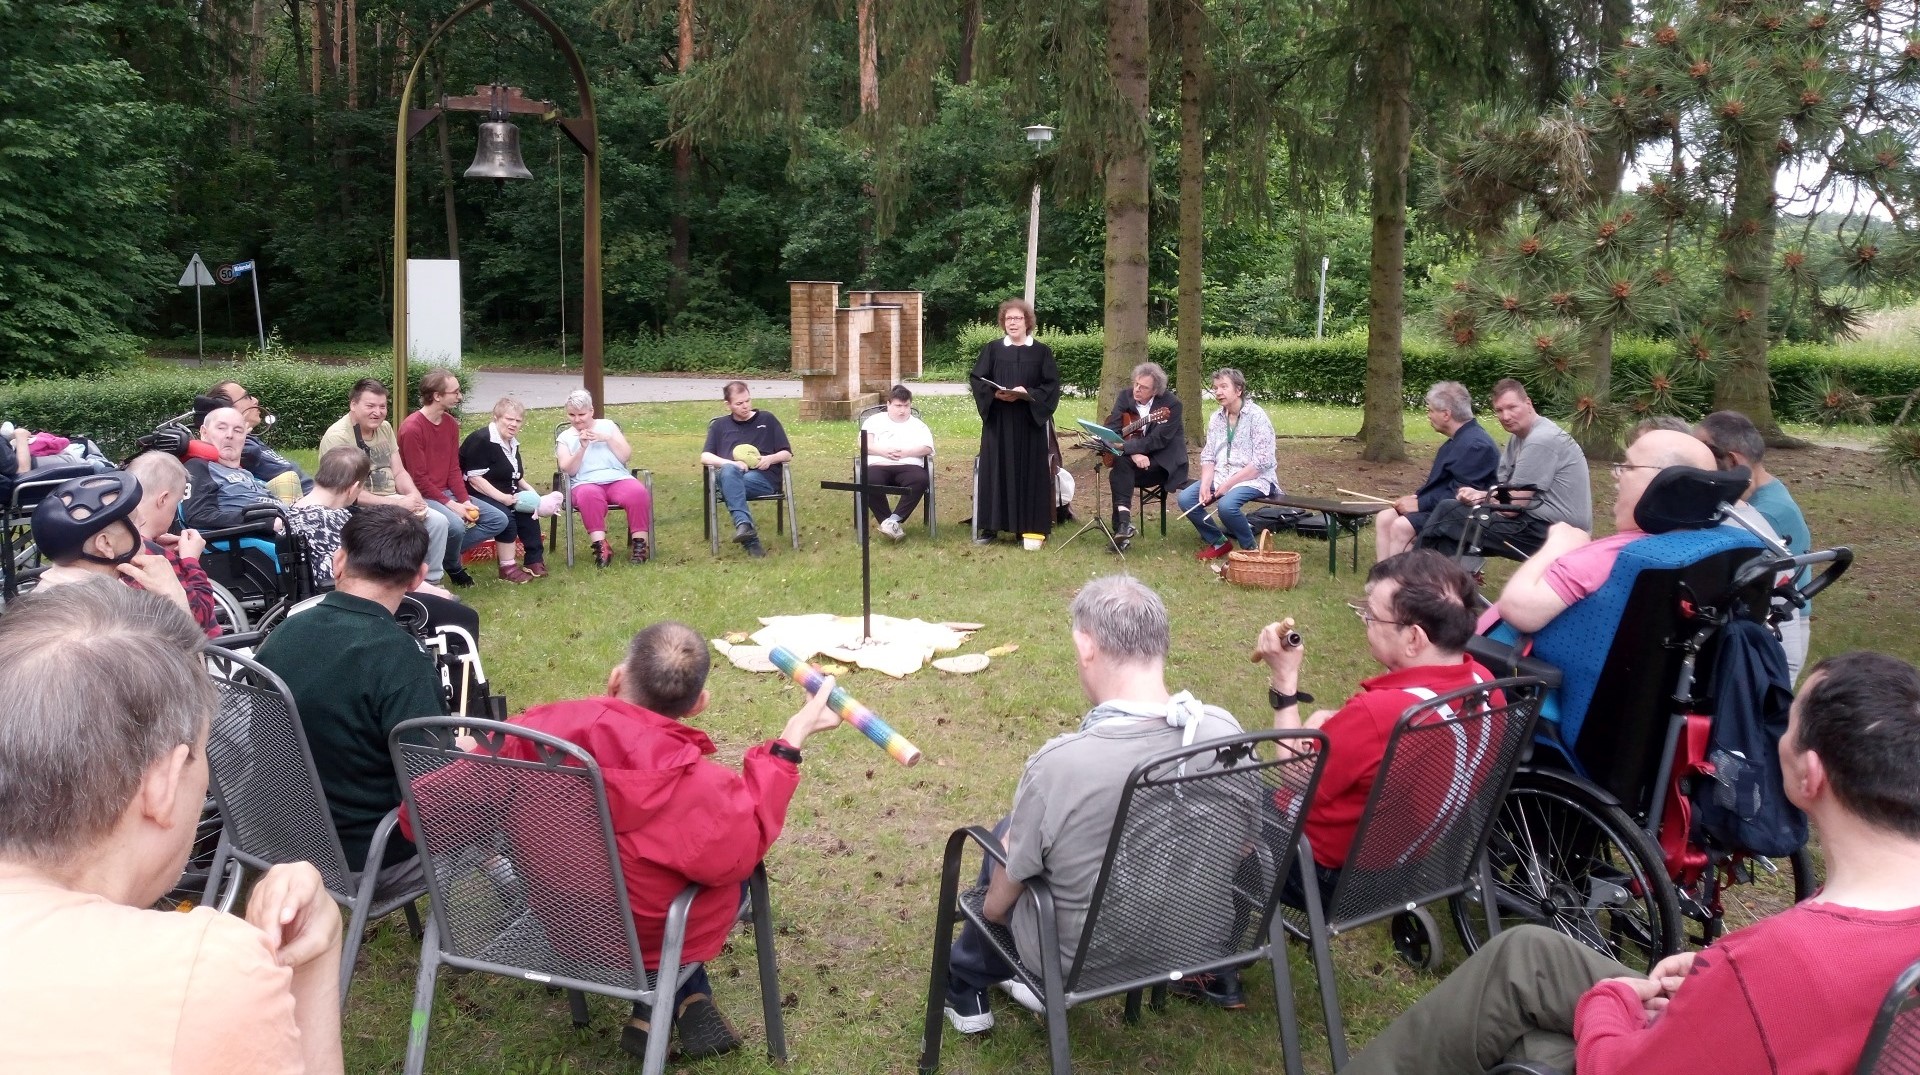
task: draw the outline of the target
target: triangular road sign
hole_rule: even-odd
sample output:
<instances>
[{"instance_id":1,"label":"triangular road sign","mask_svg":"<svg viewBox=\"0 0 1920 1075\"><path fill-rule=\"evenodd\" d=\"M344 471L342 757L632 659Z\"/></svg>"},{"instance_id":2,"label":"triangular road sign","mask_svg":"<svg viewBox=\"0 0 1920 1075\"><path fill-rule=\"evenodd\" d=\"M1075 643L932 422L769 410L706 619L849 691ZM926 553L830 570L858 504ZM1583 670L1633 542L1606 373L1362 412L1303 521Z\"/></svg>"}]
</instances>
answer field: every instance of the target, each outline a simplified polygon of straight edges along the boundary
<instances>
[{"instance_id":1,"label":"triangular road sign","mask_svg":"<svg viewBox=\"0 0 1920 1075\"><path fill-rule=\"evenodd\" d=\"M213 286L215 281L197 252L192 256L179 281L177 286Z\"/></svg>"}]
</instances>

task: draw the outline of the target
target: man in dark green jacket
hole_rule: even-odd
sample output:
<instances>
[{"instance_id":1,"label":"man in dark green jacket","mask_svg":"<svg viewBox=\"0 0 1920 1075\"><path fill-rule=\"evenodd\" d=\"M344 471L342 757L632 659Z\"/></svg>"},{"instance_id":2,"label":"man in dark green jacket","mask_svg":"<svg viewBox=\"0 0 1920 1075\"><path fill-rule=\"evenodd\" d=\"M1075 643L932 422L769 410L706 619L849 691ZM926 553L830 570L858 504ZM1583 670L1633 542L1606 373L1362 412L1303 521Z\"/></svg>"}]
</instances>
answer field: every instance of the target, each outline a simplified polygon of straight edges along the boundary
<instances>
[{"instance_id":1,"label":"man in dark green jacket","mask_svg":"<svg viewBox=\"0 0 1920 1075\"><path fill-rule=\"evenodd\" d=\"M363 505L343 527L340 549L333 554L336 588L317 605L285 621L260 648L257 659L285 680L293 695L350 869L364 869L371 839L381 819L402 800L388 748L388 732L403 720L445 713L436 665L421 643L393 618L401 598L422 581L428 537L425 525L401 507ZM395 833L381 863L381 892L422 877L414 847Z\"/></svg>"}]
</instances>

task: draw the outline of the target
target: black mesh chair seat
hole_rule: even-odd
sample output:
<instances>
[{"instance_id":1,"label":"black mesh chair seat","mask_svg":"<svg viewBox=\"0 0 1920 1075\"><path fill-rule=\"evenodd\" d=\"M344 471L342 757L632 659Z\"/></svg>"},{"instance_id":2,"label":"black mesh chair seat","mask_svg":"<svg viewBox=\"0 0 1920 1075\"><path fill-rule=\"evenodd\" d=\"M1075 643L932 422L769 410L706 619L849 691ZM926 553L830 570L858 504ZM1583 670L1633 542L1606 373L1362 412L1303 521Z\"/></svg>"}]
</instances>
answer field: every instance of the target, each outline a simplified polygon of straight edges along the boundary
<instances>
[{"instance_id":1,"label":"black mesh chair seat","mask_svg":"<svg viewBox=\"0 0 1920 1075\"><path fill-rule=\"evenodd\" d=\"M963 891L958 897L964 912L970 921L977 923L987 934L997 949L1013 956L1008 961L1018 976L1031 983L1041 981L1040 974L1020 961L1012 931L1007 925L989 920L985 917L984 906L987 890L986 886L976 886Z\"/></svg>"},{"instance_id":2,"label":"black mesh chair seat","mask_svg":"<svg viewBox=\"0 0 1920 1075\"><path fill-rule=\"evenodd\" d=\"M330 896L351 914L343 942L340 994L344 1004L366 924L401 908L417 928L415 901L427 891L417 884L376 894L378 868L398 818L397 810L389 813L376 828L366 861L372 867L356 873L349 868L290 690L273 672L242 654L211 648L204 657L219 696L219 709L209 732L208 757L211 790L223 822L221 842L210 865L210 875L237 886L244 870L264 870L281 863L309 862L317 869Z\"/></svg>"},{"instance_id":3,"label":"black mesh chair seat","mask_svg":"<svg viewBox=\"0 0 1920 1075\"><path fill-rule=\"evenodd\" d=\"M1471 891L1495 892L1484 850L1514 775L1532 737L1539 709L1541 681L1528 676L1491 681L1427 699L1408 708L1395 724L1329 904L1323 908L1317 884L1301 885L1334 1069L1344 1067L1347 1057L1329 945L1329 938L1435 901ZM1314 862L1306 839L1299 842L1298 865L1303 877L1314 878ZM1490 935L1499 929L1493 898L1484 898Z\"/></svg>"},{"instance_id":4,"label":"black mesh chair seat","mask_svg":"<svg viewBox=\"0 0 1920 1075\"><path fill-rule=\"evenodd\" d=\"M651 1007L653 1027L642 1075L659 1075L665 1064L675 990L700 964L681 962L688 915L701 886L686 886L671 904L654 973L646 969L615 839L603 774L591 755L562 739L503 722L441 717L410 720L394 728L389 743L432 896L422 947L405 1069L411 1075L422 1070L438 972L444 966L534 981L567 991L576 1026L588 1024L584 993L592 992ZM770 1057L783 1062L785 1050L765 871L757 866L748 884Z\"/></svg>"},{"instance_id":5,"label":"black mesh chair seat","mask_svg":"<svg viewBox=\"0 0 1920 1075\"><path fill-rule=\"evenodd\" d=\"M992 833L975 826L950 835L943 868L920 1071L938 1070L953 927L961 919L975 927L1044 1005L1052 1070L1058 1075L1071 1071L1065 1011L1082 1003L1125 993L1128 1019L1138 1018L1142 993L1152 988L1157 1005L1170 981L1270 958L1275 981L1276 1012L1287 1071L1300 1071L1300 1051L1282 928L1275 913L1290 856L1324 761L1325 736L1316 731L1269 731L1202 742L1148 759L1133 768L1123 790L1077 943L1071 952L1060 946L1055 898L1045 878L1029 879L1020 898L1037 918L1040 967L1022 959L1009 928L984 920L984 889L960 890L961 863L971 843L1002 864L1005 853Z\"/></svg>"}]
</instances>

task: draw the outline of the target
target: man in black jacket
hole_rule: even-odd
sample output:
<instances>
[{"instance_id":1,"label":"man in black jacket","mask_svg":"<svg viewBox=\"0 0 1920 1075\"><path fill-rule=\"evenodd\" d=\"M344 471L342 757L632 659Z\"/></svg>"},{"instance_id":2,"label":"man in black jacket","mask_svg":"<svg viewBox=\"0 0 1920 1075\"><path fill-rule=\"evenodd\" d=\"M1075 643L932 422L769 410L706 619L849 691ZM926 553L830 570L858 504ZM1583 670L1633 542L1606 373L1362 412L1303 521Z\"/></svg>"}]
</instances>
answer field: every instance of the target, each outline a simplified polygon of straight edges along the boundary
<instances>
[{"instance_id":1,"label":"man in black jacket","mask_svg":"<svg viewBox=\"0 0 1920 1075\"><path fill-rule=\"evenodd\" d=\"M1181 402L1169 389L1167 374L1157 363L1145 362L1133 368L1131 392L1119 396L1105 424L1125 437L1119 456L1112 460L1109 478L1114 503L1113 520L1116 541L1125 543L1137 535L1130 516L1134 490L1142 486L1159 486L1171 491L1186 482L1188 461ZM1126 432L1129 426L1139 426L1130 435Z\"/></svg>"}]
</instances>

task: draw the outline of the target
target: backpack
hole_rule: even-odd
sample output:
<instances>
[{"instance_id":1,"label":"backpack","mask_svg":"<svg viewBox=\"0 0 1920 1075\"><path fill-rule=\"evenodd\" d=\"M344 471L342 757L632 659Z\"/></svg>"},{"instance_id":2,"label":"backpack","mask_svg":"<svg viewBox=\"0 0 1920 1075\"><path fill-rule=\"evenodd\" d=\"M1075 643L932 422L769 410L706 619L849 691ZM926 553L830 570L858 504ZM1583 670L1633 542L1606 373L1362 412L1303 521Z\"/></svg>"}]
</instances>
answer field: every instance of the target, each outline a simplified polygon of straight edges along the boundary
<instances>
[{"instance_id":1,"label":"backpack","mask_svg":"<svg viewBox=\"0 0 1920 1075\"><path fill-rule=\"evenodd\" d=\"M1748 619L1734 618L1725 627L1715 668L1716 704L1706 749L1706 764L1693 782L1694 829L1707 845L1773 857L1788 855L1804 846L1809 835L1806 815L1785 797L1778 742L1785 731L1792 697L1784 650L1767 626Z\"/></svg>"}]
</instances>

